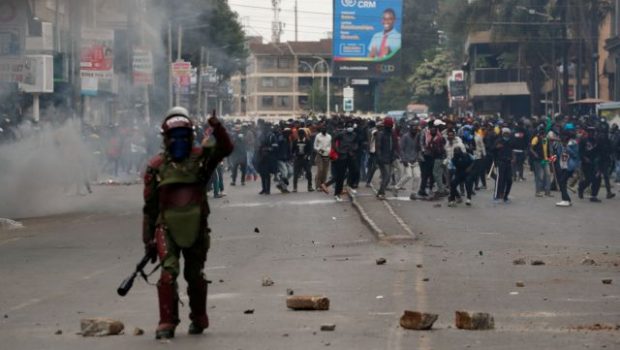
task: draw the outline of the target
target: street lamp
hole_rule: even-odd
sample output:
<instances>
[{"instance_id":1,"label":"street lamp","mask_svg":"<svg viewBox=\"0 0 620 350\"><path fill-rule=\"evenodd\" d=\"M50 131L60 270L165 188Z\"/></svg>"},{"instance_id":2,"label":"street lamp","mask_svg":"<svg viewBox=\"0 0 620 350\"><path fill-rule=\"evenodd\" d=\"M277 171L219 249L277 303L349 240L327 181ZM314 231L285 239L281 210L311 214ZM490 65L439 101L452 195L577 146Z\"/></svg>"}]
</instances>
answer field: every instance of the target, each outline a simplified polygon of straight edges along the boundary
<instances>
[{"instance_id":1,"label":"street lamp","mask_svg":"<svg viewBox=\"0 0 620 350\"><path fill-rule=\"evenodd\" d=\"M331 113L330 100L330 80L331 76L330 67L326 60L319 56L312 56L320 61L316 64L321 63L325 64L326 69L327 73L327 107L326 112L328 117L329 117Z\"/></svg>"},{"instance_id":2,"label":"street lamp","mask_svg":"<svg viewBox=\"0 0 620 350\"><path fill-rule=\"evenodd\" d=\"M316 69L319 65L324 64L326 68L328 74L327 79L327 103L326 114L329 116L331 112L330 105L330 80L331 74L329 69L329 65L322 57L318 56L312 56L319 61L312 65L305 61L298 61L308 67L311 72L312 76L312 84L314 88L315 75ZM314 112L314 94L313 92L312 97L312 109Z\"/></svg>"}]
</instances>

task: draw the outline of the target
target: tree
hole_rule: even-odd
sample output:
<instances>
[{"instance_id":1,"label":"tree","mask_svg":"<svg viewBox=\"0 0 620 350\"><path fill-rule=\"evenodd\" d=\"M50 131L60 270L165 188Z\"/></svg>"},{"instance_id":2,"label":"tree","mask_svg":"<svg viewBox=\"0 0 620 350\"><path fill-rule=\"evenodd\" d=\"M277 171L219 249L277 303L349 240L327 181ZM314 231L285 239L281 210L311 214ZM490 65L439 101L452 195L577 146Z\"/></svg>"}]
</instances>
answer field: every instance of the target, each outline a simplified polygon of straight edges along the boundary
<instances>
[{"instance_id":1,"label":"tree","mask_svg":"<svg viewBox=\"0 0 620 350\"><path fill-rule=\"evenodd\" d=\"M557 74L555 67L560 63L568 68L568 57L571 52L578 57L579 63L585 58L589 78L590 94L593 98L596 80L595 63L598 47L599 30L605 17L611 8L611 0L476 0L468 5L460 18L454 17L451 33L469 32L491 30L496 41L500 42L504 39L516 40L519 45L518 60L521 69L527 69L527 83L530 93L531 111L536 114L541 114L541 90L546 80ZM568 93L568 72L564 76L562 103L566 106ZM578 66L576 81L581 81L581 68ZM585 47L585 57L581 47ZM577 91L581 90L578 84Z\"/></svg>"},{"instance_id":2,"label":"tree","mask_svg":"<svg viewBox=\"0 0 620 350\"><path fill-rule=\"evenodd\" d=\"M179 26L183 26L182 53L182 58L191 62L194 67L199 65L201 47L205 47L210 65L216 67L221 80L226 80L236 71L244 69L248 53L245 46L245 36L238 18L237 14L230 9L227 0L188 0L180 1L158 0L150 0L149 13L148 17L151 26L160 30L162 48L168 47L168 22L172 27L172 57L177 58L177 31ZM153 90L155 109L156 113L167 109L167 85L168 73L167 50L154 50L154 56L156 71L155 77L156 83Z\"/></svg>"},{"instance_id":3,"label":"tree","mask_svg":"<svg viewBox=\"0 0 620 350\"><path fill-rule=\"evenodd\" d=\"M426 60L418 66L413 74L407 79L412 89L414 102L427 104L432 110L437 111L446 110L448 107L447 78L450 74L453 67L453 61L447 50L438 50L432 60Z\"/></svg>"},{"instance_id":4,"label":"tree","mask_svg":"<svg viewBox=\"0 0 620 350\"><path fill-rule=\"evenodd\" d=\"M387 80L383 85L381 95L379 110L387 111L392 110L403 110L411 100L411 89L407 84L403 84L403 80L399 77L395 77Z\"/></svg>"}]
</instances>

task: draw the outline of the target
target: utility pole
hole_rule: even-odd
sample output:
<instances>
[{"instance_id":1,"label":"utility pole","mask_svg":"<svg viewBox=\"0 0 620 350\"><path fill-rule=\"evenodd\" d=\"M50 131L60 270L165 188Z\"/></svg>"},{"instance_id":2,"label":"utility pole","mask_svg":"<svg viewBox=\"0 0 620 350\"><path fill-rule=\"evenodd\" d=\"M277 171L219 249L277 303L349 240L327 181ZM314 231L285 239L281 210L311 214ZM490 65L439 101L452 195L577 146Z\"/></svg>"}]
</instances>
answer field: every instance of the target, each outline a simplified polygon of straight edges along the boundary
<instances>
[{"instance_id":1,"label":"utility pole","mask_svg":"<svg viewBox=\"0 0 620 350\"><path fill-rule=\"evenodd\" d=\"M172 108L174 106L173 95L173 88L172 65L172 28L170 20L168 23L168 31L167 36L168 46L168 79L169 101L169 108Z\"/></svg>"},{"instance_id":2,"label":"utility pole","mask_svg":"<svg viewBox=\"0 0 620 350\"><path fill-rule=\"evenodd\" d=\"M562 28L562 39L563 44L562 51L562 65L563 69L562 74L562 84L560 112L563 113L568 113L569 85L569 69L568 50L569 46L568 37L568 25L567 21L568 17L568 9L567 2L563 0L562 4L564 5L561 18Z\"/></svg>"},{"instance_id":3,"label":"utility pole","mask_svg":"<svg viewBox=\"0 0 620 350\"><path fill-rule=\"evenodd\" d=\"M298 0L295 0L294 14L295 28L295 40L297 43L298 39Z\"/></svg>"},{"instance_id":4,"label":"utility pole","mask_svg":"<svg viewBox=\"0 0 620 350\"><path fill-rule=\"evenodd\" d=\"M279 15L281 10L280 6L281 4L281 0L272 0L273 13L272 30L272 38L271 38L273 43L280 43L280 40L282 32L282 24L279 19Z\"/></svg>"},{"instance_id":5,"label":"utility pole","mask_svg":"<svg viewBox=\"0 0 620 350\"><path fill-rule=\"evenodd\" d=\"M182 40L183 33L183 29L182 25L178 24L177 37L177 61L181 61ZM176 89L176 105L180 105L181 93L180 84L177 84Z\"/></svg>"},{"instance_id":6,"label":"utility pole","mask_svg":"<svg viewBox=\"0 0 620 350\"><path fill-rule=\"evenodd\" d=\"M197 70L197 88L196 109L197 115L202 118L202 83L203 67L204 55L205 47L201 46L200 50L199 63Z\"/></svg>"}]
</instances>

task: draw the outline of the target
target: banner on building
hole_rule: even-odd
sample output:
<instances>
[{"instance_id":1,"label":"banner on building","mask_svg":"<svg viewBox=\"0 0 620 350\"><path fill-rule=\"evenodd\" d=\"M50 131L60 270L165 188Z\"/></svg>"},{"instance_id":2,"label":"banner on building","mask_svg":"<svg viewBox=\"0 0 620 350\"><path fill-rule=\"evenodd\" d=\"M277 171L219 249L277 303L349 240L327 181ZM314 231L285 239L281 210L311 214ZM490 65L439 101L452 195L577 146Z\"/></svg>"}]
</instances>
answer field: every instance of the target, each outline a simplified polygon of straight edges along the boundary
<instances>
[{"instance_id":1,"label":"banner on building","mask_svg":"<svg viewBox=\"0 0 620 350\"><path fill-rule=\"evenodd\" d=\"M400 66L400 54L402 43L401 35L402 21L402 0L334 0L333 39L333 76L343 77L376 78L388 77L397 73Z\"/></svg>"},{"instance_id":2,"label":"banner on building","mask_svg":"<svg viewBox=\"0 0 620 350\"><path fill-rule=\"evenodd\" d=\"M84 29L82 33L80 63L80 76L88 78L111 79L113 75L114 45L114 31L105 29Z\"/></svg>"},{"instance_id":3,"label":"banner on building","mask_svg":"<svg viewBox=\"0 0 620 350\"><path fill-rule=\"evenodd\" d=\"M172 71L172 75L174 79L175 85L178 87L188 87L191 83L191 72L192 68L190 62L183 61L179 61L173 62L171 67Z\"/></svg>"},{"instance_id":4,"label":"banner on building","mask_svg":"<svg viewBox=\"0 0 620 350\"><path fill-rule=\"evenodd\" d=\"M25 72L23 81L20 84L20 89L25 92L32 93L54 93L53 75L54 76L53 70L54 68L53 61L53 56L49 55L26 55L24 62L24 70Z\"/></svg>"},{"instance_id":5,"label":"banner on building","mask_svg":"<svg viewBox=\"0 0 620 350\"><path fill-rule=\"evenodd\" d=\"M153 84L153 62L152 55L150 51L145 49L135 48L133 54L133 63L132 67L133 73L133 81L134 85L139 85L144 86Z\"/></svg>"},{"instance_id":6,"label":"banner on building","mask_svg":"<svg viewBox=\"0 0 620 350\"><path fill-rule=\"evenodd\" d=\"M19 83L25 82L28 78L29 72L26 66L26 62L23 57L9 58L0 57L0 82Z\"/></svg>"}]
</instances>

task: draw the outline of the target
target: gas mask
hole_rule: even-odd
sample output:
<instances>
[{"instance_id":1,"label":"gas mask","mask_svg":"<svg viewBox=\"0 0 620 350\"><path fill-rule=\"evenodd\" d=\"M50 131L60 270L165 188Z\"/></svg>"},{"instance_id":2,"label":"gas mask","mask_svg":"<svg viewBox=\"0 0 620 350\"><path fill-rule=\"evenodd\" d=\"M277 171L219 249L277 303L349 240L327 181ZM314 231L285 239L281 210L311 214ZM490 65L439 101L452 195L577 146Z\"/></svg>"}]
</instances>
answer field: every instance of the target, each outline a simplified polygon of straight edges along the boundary
<instances>
[{"instance_id":1,"label":"gas mask","mask_svg":"<svg viewBox=\"0 0 620 350\"><path fill-rule=\"evenodd\" d=\"M191 151L192 145L192 130L187 128L176 128L171 130L170 130L167 136L169 140L168 143L168 151L171 156L174 162L178 162L182 161L188 157Z\"/></svg>"}]
</instances>

